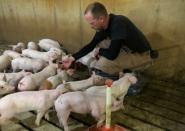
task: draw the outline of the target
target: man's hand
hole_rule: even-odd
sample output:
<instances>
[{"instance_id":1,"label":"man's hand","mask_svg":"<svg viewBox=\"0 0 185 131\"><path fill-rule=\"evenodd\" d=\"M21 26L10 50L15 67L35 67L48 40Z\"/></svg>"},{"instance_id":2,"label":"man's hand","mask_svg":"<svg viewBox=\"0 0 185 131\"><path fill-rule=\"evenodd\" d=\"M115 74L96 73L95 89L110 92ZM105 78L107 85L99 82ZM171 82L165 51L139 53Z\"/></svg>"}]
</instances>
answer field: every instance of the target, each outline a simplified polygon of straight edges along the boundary
<instances>
[{"instance_id":1,"label":"man's hand","mask_svg":"<svg viewBox=\"0 0 185 131\"><path fill-rule=\"evenodd\" d=\"M93 56L94 57L97 59L99 59L99 49L101 48L98 47L94 49L93 52L94 53Z\"/></svg>"}]
</instances>

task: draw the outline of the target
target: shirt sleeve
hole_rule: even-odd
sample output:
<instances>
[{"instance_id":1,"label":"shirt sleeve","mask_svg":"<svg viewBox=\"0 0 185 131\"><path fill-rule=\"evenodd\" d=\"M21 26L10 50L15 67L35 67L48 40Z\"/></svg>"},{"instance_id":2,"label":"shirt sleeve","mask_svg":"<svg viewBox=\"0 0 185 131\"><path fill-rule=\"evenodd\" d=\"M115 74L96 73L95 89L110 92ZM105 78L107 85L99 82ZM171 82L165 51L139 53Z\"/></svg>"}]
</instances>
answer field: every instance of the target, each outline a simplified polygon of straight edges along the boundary
<instances>
[{"instance_id":1,"label":"shirt sleeve","mask_svg":"<svg viewBox=\"0 0 185 131\"><path fill-rule=\"evenodd\" d=\"M110 44L109 48L100 48L99 53L100 56L103 56L110 60L112 60L116 59L120 52L120 50L123 44L124 40L122 39L118 39L120 40L111 40L111 44Z\"/></svg>"},{"instance_id":2,"label":"shirt sleeve","mask_svg":"<svg viewBox=\"0 0 185 131\"><path fill-rule=\"evenodd\" d=\"M96 32L96 33L94 37L91 42L87 45L85 46L80 50L76 53L72 55L75 59L76 60L84 56L90 52L95 48L98 43L99 45L99 41L100 42L106 38L106 37L103 32L99 31L101 32Z\"/></svg>"}]
</instances>

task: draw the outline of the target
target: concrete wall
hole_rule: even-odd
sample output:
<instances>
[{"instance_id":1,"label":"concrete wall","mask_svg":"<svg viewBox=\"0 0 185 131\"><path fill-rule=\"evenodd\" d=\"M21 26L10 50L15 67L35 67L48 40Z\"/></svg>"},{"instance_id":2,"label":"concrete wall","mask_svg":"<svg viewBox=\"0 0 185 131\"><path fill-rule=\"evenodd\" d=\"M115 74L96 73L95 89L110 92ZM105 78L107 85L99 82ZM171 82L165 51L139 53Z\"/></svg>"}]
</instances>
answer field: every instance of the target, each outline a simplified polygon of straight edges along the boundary
<instances>
[{"instance_id":1,"label":"concrete wall","mask_svg":"<svg viewBox=\"0 0 185 131\"><path fill-rule=\"evenodd\" d=\"M0 0L0 41L6 43L15 43L19 41L27 42L31 40L36 41L43 38L51 38L60 41L69 51L74 52L79 49L90 41L94 33L94 32L90 27L84 20L83 16L83 12L86 6L95 0L32 0L28 2L28 0ZM159 50L160 57L151 68L150 68L145 72L162 79L172 79L176 81L183 82L185 81L185 63L184 59L185 49L185 40L184 36L185 32L185 0L96 0L105 4L109 12L117 14L121 14L126 16L130 18L144 33L147 37L151 43L152 47Z\"/></svg>"}]
</instances>

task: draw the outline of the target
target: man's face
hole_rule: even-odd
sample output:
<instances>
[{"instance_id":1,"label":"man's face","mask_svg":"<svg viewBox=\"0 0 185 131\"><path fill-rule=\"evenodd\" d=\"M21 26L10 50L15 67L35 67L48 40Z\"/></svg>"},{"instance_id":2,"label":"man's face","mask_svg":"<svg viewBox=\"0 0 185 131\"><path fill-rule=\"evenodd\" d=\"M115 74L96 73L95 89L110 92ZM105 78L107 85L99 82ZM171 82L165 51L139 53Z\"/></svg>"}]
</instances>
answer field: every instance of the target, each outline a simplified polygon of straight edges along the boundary
<instances>
[{"instance_id":1,"label":"man's face","mask_svg":"<svg viewBox=\"0 0 185 131\"><path fill-rule=\"evenodd\" d=\"M91 12L90 11L88 12L84 15L86 21L90 24L91 28L95 29L96 30L102 30L103 28L103 20L104 22L103 17L100 16L99 18L94 18Z\"/></svg>"}]
</instances>

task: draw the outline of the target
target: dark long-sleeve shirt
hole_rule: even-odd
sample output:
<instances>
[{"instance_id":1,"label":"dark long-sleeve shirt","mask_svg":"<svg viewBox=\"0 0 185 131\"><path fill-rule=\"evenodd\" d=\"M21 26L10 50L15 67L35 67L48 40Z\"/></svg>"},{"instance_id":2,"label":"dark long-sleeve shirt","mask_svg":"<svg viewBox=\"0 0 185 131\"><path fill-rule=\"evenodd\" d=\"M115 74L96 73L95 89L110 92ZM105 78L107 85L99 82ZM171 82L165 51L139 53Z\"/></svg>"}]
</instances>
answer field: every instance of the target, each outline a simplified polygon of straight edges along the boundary
<instances>
[{"instance_id":1,"label":"dark long-sleeve shirt","mask_svg":"<svg viewBox=\"0 0 185 131\"><path fill-rule=\"evenodd\" d=\"M128 48L129 49L133 52L136 52L141 53L146 51L151 50L150 44L149 43L143 34L127 17L119 15L110 14L110 17L108 27L107 29L99 31L97 31L94 37L91 42L76 53L72 55L75 59L76 60L84 56L93 50L96 46L98 44L103 40L107 38L111 39L111 43L109 47L104 49L105 48L100 48L99 53L99 55L106 57L108 59L113 60L119 55L120 51L120 50L123 46Z\"/></svg>"}]
</instances>

